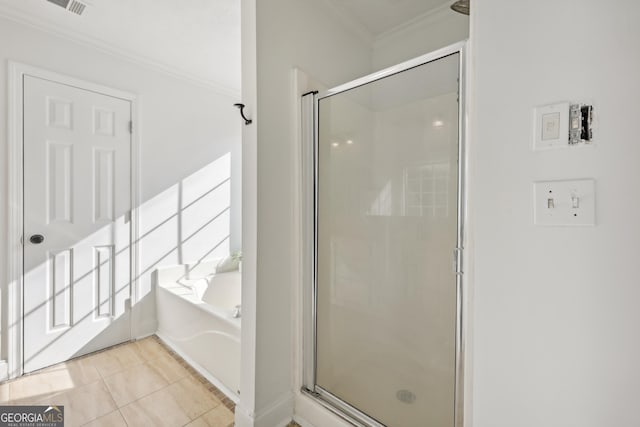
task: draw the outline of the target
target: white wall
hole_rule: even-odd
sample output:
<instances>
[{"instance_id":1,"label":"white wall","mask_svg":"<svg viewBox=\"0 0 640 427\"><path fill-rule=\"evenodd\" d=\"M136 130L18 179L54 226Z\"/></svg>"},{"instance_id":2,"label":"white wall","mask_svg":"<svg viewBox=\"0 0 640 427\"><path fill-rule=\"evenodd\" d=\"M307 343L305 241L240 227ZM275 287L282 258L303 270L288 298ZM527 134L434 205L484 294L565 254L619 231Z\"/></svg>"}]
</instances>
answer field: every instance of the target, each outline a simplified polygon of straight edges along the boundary
<instances>
[{"instance_id":1,"label":"white wall","mask_svg":"<svg viewBox=\"0 0 640 427\"><path fill-rule=\"evenodd\" d=\"M426 19L385 35L375 46L356 32L323 1L278 0L267 4L249 0L242 0L243 48L243 99L255 123L243 129L243 305L247 314L243 317L241 401L236 410L236 424L241 427L252 425L271 427L284 420L278 418L281 414L290 415L291 391L295 394L295 414L298 421L335 427L345 423L300 393L299 348L300 245L298 197L300 154L298 135L299 117L296 100L301 92L320 88L313 81L329 87L366 75L370 72L414 57L465 38L467 19L449 11L452 21L437 26L433 20ZM298 86L294 86L294 68L298 70ZM443 38L440 33L441 27L450 30ZM456 28L449 28L454 20ZM254 227L257 238L252 237Z\"/></svg>"},{"instance_id":2,"label":"white wall","mask_svg":"<svg viewBox=\"0 0 640 427\"><path fill-rule=\"evenodd\" d=\"M636 164L640 154L633 126L640 110L635 101L639 92L640 53L638 49L640 5L622 0L611 2L485 0L474 4L471 38L474 53L472 123L472 158L470 182L473 268L470 284L473 288L473 406L469 420L475 427L639 425L640 415L634 408L638 398L640 346L638 336L640 287L633 266L640 252L635 241L640 232L635 212L640 206L634 197L640 172ZM306 20L307 12L319 6L281 1L280 7L258 8L258 169L258 249L256 405L258 409L278 399L291 377L290 357L284 349L290 338L288 319L290 281L287 262L292 257L289 225L291 204L288 181L291 177L291 124L288 119L292 103L287 100L291 67L296 65L330 85L365 73L367 58L348 58L357 51L357 41L327 23L323 13ZM534 180L591 177L597 180L597 226L592 228L542 228L533 226L532 185ZM593 100L598 118L595 146L539 153L530 151L532 107L559 100ZM374 69L426 52L416 38L409 52L398 41L383 52L381 42L375 47L371 63ZM313 412L309 401L298 400L295 411ZM325 42L306 39L324 33ZM570 22L580 26L578 33L570 32Z\"/></svg>"},{"instance_id":3,"label":"white wall","mask_svg":"<svg viewBox=\"0 0 640 427\"><path fill-rule=\"evenodd\" d=\"M141 133L141 178L142 198L140 226L143 236L140 242L141 268L139 295L143 301L135 312L134 335L141 335L155 332L155 304L151 287L151 273L159 266L183 262L192 262L204 257L222 255L240 247L240 119L232 104L237 100L184 80L71 41L10 20L0 19L0 97L7 99L7 60L13 60L137 94L140 100L138 129ZM7 148L6 133L0 134L0 215L1 241L6 243L7 219ZM6 248L3 243L0 247L0 269L2 280L2 302L6 301ZM7 101L0 103L0 118L6 127ZM6 327L6 306L2 305L2 332ZM6 350L6 341L2 341L2 348Z\"/></svg>"},{"instance_id":4,"label":"white wall","mask_svg":"<svg viewBox=\"0 0 640 427\"><path fill-rule=\"evenodd\" d=\"M296 177L294 172L297 138L296 132L293 69L299 66L330 87L368 73L371 62L371 48L342 27L338 16L333 15L319 1L276 0L266 3L253 0L243 0L243 98L249 102L257 96L257 105L250 105L256 122L243 131L245 200L253 196L248 192L257 181L256 217L250 212L245 212L247 224L257 221L257 265L248 253L243 264L243 303L256 304L256 318L243 318L243 378L241 382L241 401L235 413L238 426L255 425L273 426L291 415L293 380L292 333L292 289L300 284L294 281L299 254L293 252L295 233L294 220ZM253 60L250 55L251 46L257 50L257 70L250 70ZM252 176L248 168L251 161L257 161L257 176ZM256 35L248 27L256 18ZM255 370L255 384L248 378ZM251 246L245 233L245 248ZM249 281L256 274L256 284Z\"/></svg>"},{"instance_id":5,"label":"white wall","mask_svg":"<svg viewBox=\"0 0 640 427\"><path fill-rule=\"evenodd\" d=\"M628 1L554 1L516 2L509 0L485 0L473 3L475 15L471 35L474 50L476 99L473 109L473 169L471 193L473 198L475 276L472 283L475 292L473 427L640 426L640 413L636 407L640 397L640 341L638 337L640 289L636 267L640 253L638 238L640 234L638 189L640 148L635 125L640 114L637 98L640 94L639 3ZM531 152L532 107L556 101L592 99L598 119L595 147L543 152ZM532 182L538 180L586 177L596 179L597 226L570 228L533 226Z\"/></svg>"}]
</instances>

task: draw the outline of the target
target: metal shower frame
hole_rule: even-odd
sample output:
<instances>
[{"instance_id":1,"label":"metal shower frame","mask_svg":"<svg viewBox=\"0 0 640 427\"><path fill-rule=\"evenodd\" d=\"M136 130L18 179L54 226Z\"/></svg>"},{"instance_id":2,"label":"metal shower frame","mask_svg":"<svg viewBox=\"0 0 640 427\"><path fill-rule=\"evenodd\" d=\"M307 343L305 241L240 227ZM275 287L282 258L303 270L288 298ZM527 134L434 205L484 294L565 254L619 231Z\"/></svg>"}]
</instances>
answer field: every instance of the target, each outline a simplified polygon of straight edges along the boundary
<instances>
[{"instance_id":1,"label":"metal shower frame","mask_svg":"<svg viewBox=\"0 0 640 427\"><path fill-rule=\"evenodd\" d=\"M453 255L456 277L456 328L454 414L454 427L462 427L464 423L464 362L465 348L463 276L463 256L466 210L466 180L467 174L466 151L466 86L466 42L462 41L443 48L333 88L323 93L311 92L302 95L302 165L304 196L303 203L303 250L303 360L302 393L309 396L331 411L358 427L387 427L337 397L316 384L317 260L318 205L317 185L318 181L319 102L323 99L455 54L459 54L458 81L458 185L457 235L456 248Z\"/></svg>"}]
</instances>

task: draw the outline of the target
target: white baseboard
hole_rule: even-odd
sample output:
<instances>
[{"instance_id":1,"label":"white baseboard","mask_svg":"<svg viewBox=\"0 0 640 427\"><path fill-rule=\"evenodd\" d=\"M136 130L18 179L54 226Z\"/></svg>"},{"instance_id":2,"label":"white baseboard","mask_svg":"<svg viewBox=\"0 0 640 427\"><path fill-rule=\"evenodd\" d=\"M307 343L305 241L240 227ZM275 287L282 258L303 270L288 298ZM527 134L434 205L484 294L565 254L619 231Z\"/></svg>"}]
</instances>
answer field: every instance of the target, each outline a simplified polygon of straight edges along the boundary
<instances>
[{"instance_id":1,"label":"white baseboard","mask_svg":"<svg viewBox=\"0 0 640 427\"><path fill-rule=\"evenodd\" d=\"M235 423L236 427L286 427L291 421L293 417L293 393L287 392L279 398L256 414L249 410L243 407L242 402L236 407L235 416Z\"/></svg>"},{"instance_id":2,"label":"white baseboard","mask_svg":"<svg viewBox=\"0 0 640 427\"><path fill-rule=\"evenodd\" d=\"M237 406L236 404L235 413L235 427L254 427L255 415L250 411L242 406L242 400Z\"/></svg>"},{"instance_id":3,"label":"white baseboard","mask_svg":"<svg viewBox=\"0 0 640 427\"><path fill-rule=\"evenodd\" d=\"M158 328L158 324L157 319L147 320L142 319L141 316L133 316L132 318L131 339L137 339L155 334Z\"/></svg>"},{"instance_id":4,"label":"white baseboard","mask_svg":"<svg viewBox=\"0 0 640 427\"><path fill-rule=\"evenodd\" d=\"M294 403L293 393L287 392L274 402L258 412L255 421L255 427L283 427L289 424L292 419Z\"/></svg>"},{"instance_id":5,"label":"white baseboard","mask_svg":"<svg viewBox=\"0 0 640 427\"><path fill-rule=\"evenodd\" d=\"M200 374L204 377L226 395L232 401L237 404L239 401L239 397L219 380L213 376L204 368L179 349L179 347L159 331L157 331L156 335L180 356Z\"/></svg>"},{"instance_id":6,"label":"white baseboard","mask_svg":"<svg viewBox=\"0 0 640 427\"><path fill-rule=\"evenodd\" d=\"M353 425L332 412L308 396L301 393L296 393L295 398L295 413L293 419L303 427L322 427L326 426L337 427L353 427Z\"/></svg>"},{"instance_id":7,"label":"white baseboard","mask_svg":"<svg viewBox=\"0 0 640 427\"><path fill-rule=\"evenodd\" d=\"M156 335L156 332L151 332L153 333L145 333L141 335L138 335L134 337L132 337L132 340L142 340L142 339L150 337Z\"/></svg>"},{"instance_id":8,"label":"white baseboard","mask_svg":"<svg viewBox=\"0 0 640 427\"><path fill-rule=\"evenodd\" d=\"M294 415L293 419L296 423L302 427L316 427L311 423L309 422L305 419L297 415Z\"/></svg>"}]
</instances>

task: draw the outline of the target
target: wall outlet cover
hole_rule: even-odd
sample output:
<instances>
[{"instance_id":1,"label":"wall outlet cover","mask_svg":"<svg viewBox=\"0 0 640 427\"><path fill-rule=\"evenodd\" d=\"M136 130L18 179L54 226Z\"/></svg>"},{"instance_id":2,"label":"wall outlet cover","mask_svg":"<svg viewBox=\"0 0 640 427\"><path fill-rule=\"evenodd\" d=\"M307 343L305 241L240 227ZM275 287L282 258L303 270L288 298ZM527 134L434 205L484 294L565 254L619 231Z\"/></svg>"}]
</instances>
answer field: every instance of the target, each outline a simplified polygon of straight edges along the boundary
<instances>
[{"instance_id":1,"label":"wall outlet cover","mask_svg":"<svg viewBox=\"0 0 640 427\"><path fill-rule=\"evenodd\" d=\"M591 179L576 179L577 180L541 181L534 183L534 224L544 226L595 226L595 181Z\"/></svg>"}]
</instances>

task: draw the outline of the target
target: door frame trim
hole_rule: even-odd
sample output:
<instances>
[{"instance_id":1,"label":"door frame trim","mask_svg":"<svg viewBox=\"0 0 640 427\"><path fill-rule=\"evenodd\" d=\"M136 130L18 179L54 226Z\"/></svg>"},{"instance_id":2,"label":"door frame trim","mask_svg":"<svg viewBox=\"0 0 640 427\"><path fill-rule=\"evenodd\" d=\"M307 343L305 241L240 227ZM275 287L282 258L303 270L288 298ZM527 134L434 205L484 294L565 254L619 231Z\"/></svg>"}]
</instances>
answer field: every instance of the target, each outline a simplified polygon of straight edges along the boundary
<instances>
[{"instance_id":1,"label":"door frame trim","mask_svg":"<svg viewBox=\"0 0 640 427\"><path fill-rule=\"evenodd\" d=\"M7 335L6 343L7 347L6 355L8 367L8 378L15 378L23 374L23 276L23 196L24 192L23 171L23 77L27 75L125 100L131 102L131 120L133 124L130 159L131 175L131 213L130 248L131 308L138 300L139 252L138 244L139 236L139 202L141 198L140 161L139 99L138 95L15 61L9 60L8 65L8 120L7 124L8 156L8 219L6 296L8 301L4 305L7 310L6 322L0 330Z\"/></svg>"}]
</instances>

